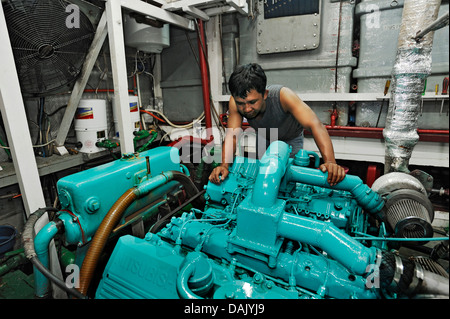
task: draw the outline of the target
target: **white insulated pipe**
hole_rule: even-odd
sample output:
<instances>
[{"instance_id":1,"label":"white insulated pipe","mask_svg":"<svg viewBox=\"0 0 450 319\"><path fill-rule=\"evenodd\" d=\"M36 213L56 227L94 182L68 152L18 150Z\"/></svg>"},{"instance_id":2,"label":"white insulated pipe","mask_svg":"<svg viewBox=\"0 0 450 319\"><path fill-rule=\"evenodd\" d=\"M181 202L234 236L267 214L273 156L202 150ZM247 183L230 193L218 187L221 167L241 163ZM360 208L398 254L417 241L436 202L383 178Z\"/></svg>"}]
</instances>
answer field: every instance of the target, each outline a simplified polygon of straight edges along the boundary
<instances>
[{"instance_id":1,"label":"white insulated pipe","mask_svg":"<svg viewBox=\"0 0 450 319\"><path fill-rule=\"evenodd\" d=\"M402 22L399 34L396 60L392 72L392 87L386 123L383 133L385 141L385 173L397 171L409 173L408 166L412 152L419 139L417 132L417 124L422 101L422 95L426 79L431 73L431 55L434 31L430 32L418 41L415 39L418 33L423 30L437 19L439 9L441 4L441 0L405 0L403 8Z\"/></svg>"}]
</instances>

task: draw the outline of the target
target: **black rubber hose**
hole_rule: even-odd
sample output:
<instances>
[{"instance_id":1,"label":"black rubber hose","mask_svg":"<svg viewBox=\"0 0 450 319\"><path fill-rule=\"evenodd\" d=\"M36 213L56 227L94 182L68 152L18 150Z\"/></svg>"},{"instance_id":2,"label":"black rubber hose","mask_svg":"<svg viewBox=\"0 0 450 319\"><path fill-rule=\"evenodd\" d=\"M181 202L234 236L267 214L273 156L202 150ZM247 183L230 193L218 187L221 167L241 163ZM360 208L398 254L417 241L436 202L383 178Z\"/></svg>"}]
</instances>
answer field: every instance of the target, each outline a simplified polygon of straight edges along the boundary
<instances>
[{"instance_id":1,"label":"black rubber hose","mask_svg":"<svg viewBox=\"0 0 450 319\"><path fill-rule=\"evenodd\" d=\"M49 211L59 211L58 209L51 207L47 207L39 209L30 215L24 227L22 235L22 240L24 248L24 252L27 259L29 259L36 268L38 270L51 281L60 288L69 294L79 299L85 299L87 298L75 289L67 287L64 281L63 281L55 275L47 268L46 268L38 258L34 248L34 228L37 221L45 213Z\"/></svg>"},{"instance_id":2,"label":"black rubber hose","mask_svg":"<svg viewBox=\"0 0 450 319\"><path fill-rule=\"evenodd\" d=\"M173 174L173 180L180 182L185 188L188 196L190 198L196 195L199 191L189 176L181 172L175 171L171 171ZM195 205L198 207L204 208L205 204L205 200L203 196L198 196L194 201Z\"/></svg>"},{"instance_id":3,"label":"black rubber hose","mask_svg":"<svg viewBox=\"0 0 450 319\"><path fill-rule=\"evenodd\" d=\"M381 287L391 292L398 293L405 293L412 281L414 274L414 262L399 256L398 259L401 260L403 270L401 274L396 274L400 277L396 279L398 280L394 284L394 277L396 273L397 264L395 256L393 253L385 252L383 255L380 267L380 271Z\"/></svg>"},{"instance_id":4,"label":"black rubber hose","mask_svg":"<svg viewBox=\"0 0 450 319\"><path fill-rule=\"evenodd\" d=\"M176 171L172 171L173 175L173 180L177 181L185 187L187 195L189 199L186 202L179 206L168 214L163 217L159 220L151 227L150 232L153 233L157 233L161 228L165 222L177 213L177 212L190 203L192 203L198 208L204 208L205 204L206 204L204 196L202 196L205 192L205 190L199 191L190 177L183 173Z\"/></svg>"}]
</instances>

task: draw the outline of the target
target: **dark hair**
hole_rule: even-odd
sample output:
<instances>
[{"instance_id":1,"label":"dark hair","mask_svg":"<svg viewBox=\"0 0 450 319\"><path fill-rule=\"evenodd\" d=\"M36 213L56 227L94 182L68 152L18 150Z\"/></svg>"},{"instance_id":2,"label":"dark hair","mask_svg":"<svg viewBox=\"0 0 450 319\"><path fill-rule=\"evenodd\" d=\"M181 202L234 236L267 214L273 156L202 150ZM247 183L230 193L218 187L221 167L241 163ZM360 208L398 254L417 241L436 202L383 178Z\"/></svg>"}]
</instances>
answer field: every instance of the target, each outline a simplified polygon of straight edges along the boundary
<instances>
[{"instance_id":1,"label":"dark hair","mask_svg":"<svg viewBox=\"0 0 450 319\"><path fill-rule=\"evenodd\" d=\"M238 66L235 70L230 77L229 82L229 88L232 95L238 97L242 98L246 98L248 92L253 89L259 93L264 94L266 89L267 79L265 74L262 68L259 64L253 63L249 63L249 64Z\"/></svg>"}]
</instances>

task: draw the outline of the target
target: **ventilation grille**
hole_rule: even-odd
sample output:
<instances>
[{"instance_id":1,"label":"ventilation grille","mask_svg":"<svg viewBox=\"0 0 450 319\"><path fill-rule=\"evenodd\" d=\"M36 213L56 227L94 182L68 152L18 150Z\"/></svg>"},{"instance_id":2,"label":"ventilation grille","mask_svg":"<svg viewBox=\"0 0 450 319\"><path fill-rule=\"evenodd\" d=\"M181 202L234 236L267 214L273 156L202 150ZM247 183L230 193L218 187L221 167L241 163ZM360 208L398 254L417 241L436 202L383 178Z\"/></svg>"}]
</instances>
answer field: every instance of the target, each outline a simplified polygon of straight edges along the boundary
<instances>
[{"instance_id":1,"label":"ventilation grille","mask_svg":"<svg viewBox=\"0 0 450 319\"><path fill-rule=\"evenodd\" d=\"M62 0L9 0L3 4L10 39L20 84L23 93L38 94L50 92L65 86L75 80L79 74L94 34L93 27L90 21L84 13L75 6L67 8L70 3Z\"/></svg>"}]
</instances>

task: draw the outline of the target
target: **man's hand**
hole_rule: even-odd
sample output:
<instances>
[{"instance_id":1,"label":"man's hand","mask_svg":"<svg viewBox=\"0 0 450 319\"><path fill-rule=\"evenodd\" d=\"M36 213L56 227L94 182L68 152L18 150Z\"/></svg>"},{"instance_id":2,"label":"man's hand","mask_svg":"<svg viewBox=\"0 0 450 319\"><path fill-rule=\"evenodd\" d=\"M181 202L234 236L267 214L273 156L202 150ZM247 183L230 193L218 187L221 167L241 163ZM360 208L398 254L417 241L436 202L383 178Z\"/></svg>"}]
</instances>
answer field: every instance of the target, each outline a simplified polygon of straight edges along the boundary
<instances>
[{"instance_id":1,"label":"man's hand","mask_svg":"<svg viewBox=\"0 0 450 319\"><path fill-rule=\"evenodd\" d=\"M327 182L332 186L336 185L338 183L343 180L346 174L344 168L335 163L330 162L326 162L326 163L320 165L319 168L322 172L328 172L328 177Z\"/></svg>"},{"instance_id":2,"label":"man's hand","mask_svg":"<svg viewBox=\"0 0 450 319\"><path fill-rule=\"evenodd\" d=\"M229 172L228 167L221 165L220 165L213 170L209 177L209 179L212 183L219 184L228 176Z\"/></svg>"}]
</instances>

